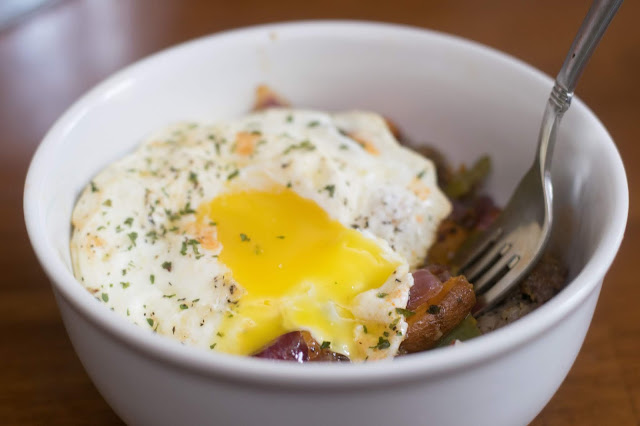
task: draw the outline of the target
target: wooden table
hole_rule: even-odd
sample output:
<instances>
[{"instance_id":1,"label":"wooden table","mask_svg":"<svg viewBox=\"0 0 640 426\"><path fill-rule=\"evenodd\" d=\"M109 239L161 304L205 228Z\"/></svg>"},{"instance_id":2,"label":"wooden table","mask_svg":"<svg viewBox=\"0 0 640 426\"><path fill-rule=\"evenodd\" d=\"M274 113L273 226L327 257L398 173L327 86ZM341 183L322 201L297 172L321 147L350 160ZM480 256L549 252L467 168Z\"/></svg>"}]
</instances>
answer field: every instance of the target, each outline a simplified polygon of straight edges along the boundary
<instances>
[{"instance_id":1,"label":"wooden table","mask_svg":"<svg viewBox=\"0 0 640 426\"><path fill-rule=\"evenodd\" d=\"M0 269L3 273L0 306L0 424L117 424L121 423L94 388L75 355L63 327L50 287L30 248L23 223L22 204L23 183L29 160L45 131L75 98L112 72L148 54L184 40L225 29L259 23L297 19L334 18L381 20L426 27L470 38L512 54L552 75L556 72L590 1L550 0L532 2L459 0L447 2L399 1L394 2L326 0L321 2L232 0L228 1L99 1L61 0L28 16L0 33L0 228ZM627 1L614 21L580 83L579 94L608 127L626 163L630 186L631 206L626 236L621 250L606 280L595 316L581 353L561 388L533 425L636 425L640 423L640 284L633 278L640 245L640 209L637 201L640 189L640 167L634 167L639 158L640 85L637 79L640 69L640 3Z\"/></svg>"}]
</instances>

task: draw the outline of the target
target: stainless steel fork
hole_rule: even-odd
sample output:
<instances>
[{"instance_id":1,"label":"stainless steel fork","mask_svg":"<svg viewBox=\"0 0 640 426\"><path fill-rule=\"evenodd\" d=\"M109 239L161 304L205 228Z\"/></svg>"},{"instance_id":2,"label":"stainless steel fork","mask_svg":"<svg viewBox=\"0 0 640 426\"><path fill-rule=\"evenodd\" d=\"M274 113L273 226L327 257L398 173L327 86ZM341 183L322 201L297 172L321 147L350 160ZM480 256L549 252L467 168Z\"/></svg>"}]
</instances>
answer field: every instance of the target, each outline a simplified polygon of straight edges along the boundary
<instances>
[{"instance_id":1,"label":"stainless steel fork","mask_svg":"<svg viewBox=\"0 0 640 426\"><path fill-rule=\"evenodd\" d=\"M593 52L623 0L594 0L574 40L557 77L546 106L539 135L537 152L532 166L522 179L501 215L487 231L465 244L453 262L474 286L477 296L477 303L473 310L473 314L480 314L500 301L532 268L539 259L549 239L552 223L552 185L550 171L551 159L557 131L561 118L570 105L576 84Z\"/></svg>"}]
</instances>

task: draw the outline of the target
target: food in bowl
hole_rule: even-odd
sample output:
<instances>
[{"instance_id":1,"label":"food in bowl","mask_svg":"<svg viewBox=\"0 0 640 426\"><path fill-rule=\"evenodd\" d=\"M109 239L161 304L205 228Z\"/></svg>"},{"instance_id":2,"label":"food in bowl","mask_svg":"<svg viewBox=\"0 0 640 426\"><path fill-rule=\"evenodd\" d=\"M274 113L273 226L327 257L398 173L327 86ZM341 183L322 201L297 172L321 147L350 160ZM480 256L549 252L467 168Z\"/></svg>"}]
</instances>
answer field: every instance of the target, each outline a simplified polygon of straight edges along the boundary
<instances>
[{"instance_id":1,"label":"food in bowl","mask_svg":"<svg viewBox=\"0 0 640 426\"><path fill-rule=\"evenodd\" d=\"M137 150L104 169L88 184L73 210L71 255L75 276L101 301L134 323L194 346L240 355L301 361L361 361L386 359L479 335L475 319L468 314L475 303L473 288L463 276L452 276L446 265L468 234L487 226L499 211L489 198L476 196L474 190L489 168L485 157L468 170L454 172L436 151L418 153L401 145L398 129L376 113L358 111L330 113L286 108L282 99L266 88L258 89L257 112L220 124L180 123L164 129L148 138ZM504 307L512 312L509 319L497 310L481 318L480 324L486 331L545 301L531 291L527 302L514 295ZM541 285L550 296L564 284L564 272L557 262L549 258L542 265L555 264L553 286ZM438 186L438 179L456 208ZM540 283L550 279L542 273Z\"/></svg>"},{"instance_id":2,"label":"food in bowl","mask_svg":"<svg viewBox=\"0 0 640 426\"><path fill-rule=\"evenodd\" d=\"M272 362L195 348L151 333L147 323L135 327L96 300L72 275L69 254L72 209L80 192L107 163L131 151L142 134L178 119L237 116L245 113L256 81L273 81L300 104L332 111L357 106L397 118L404 133L418 144L428 137L453 161L470 164L486 151L495 165L484 187L501 204L529 162L539 128L539 115L554 81L515 59L469 41L422 29L360 22L300 22L255 27L209 36L160 53L116 74L78 101L50 130L33 159L25 186L25 217L32 246L49 278L74 350L99 392L126 424L163 424L198 423L282 425L302 419L309 425L326 425L327 414L353 425L402 423L454 425L483 421L506 426L530 423L555 392L576 358L593 314L603 277L615 256L624 232L628 205L627 188L622 161L608 132L580 99L575 99L559 130L553 168L555 204L560 211L551 244L570 269L568 286L541 308L500 330L452 347L395 358L391 369L388 362L328 363L300 366L293 362ZM460 396L470 389L483 389L464 401L464 409L460 409ZM515 86L523 96L512 96Z\"/></svg>"}]
</instances>

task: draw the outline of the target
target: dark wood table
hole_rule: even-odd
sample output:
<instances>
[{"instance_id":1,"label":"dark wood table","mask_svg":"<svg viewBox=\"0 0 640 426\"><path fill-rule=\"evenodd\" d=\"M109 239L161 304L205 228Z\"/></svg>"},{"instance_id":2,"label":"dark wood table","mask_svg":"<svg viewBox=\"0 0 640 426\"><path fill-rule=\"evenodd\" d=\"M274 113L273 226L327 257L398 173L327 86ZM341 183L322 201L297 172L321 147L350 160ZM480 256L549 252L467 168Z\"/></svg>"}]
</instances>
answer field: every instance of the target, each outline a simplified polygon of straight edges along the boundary
<instances>
[{"instance_id":1,"label":"dark wood table","mask_svg":"<svg viewBox=\"0 0 640 426\"><path fill-rule=\"evenodd\" d=\"M321 2L281 1L192 1L142 0L99 1L61 0L32 13L0 32L0 224L0 269L3 273L0 301L0 424L120 424L119 420L94 388L74 353L66 335L47 280L33 254L26 236L22 211L22 192L26 170L31 156L48 127L82 93L119 68L153 52L182 41L229 28L267 22L298 19L339 18L380 20L426 27L466 37L507 52L550 74L555 74L590 3L586 0L549 0L532 2L459 0L446 2L325 0ZM626 1L586 71L577 92L608 127L624 158L630 185L631 206L626 235L621 250L606 279L592 325L578 359L560 389L533 425L635 425L640 424L640 284L633 278L640 248L640 210L637 202L640 189L639 145L640 127L640 21L640 2Z\"/></svg>"}]
</instances>

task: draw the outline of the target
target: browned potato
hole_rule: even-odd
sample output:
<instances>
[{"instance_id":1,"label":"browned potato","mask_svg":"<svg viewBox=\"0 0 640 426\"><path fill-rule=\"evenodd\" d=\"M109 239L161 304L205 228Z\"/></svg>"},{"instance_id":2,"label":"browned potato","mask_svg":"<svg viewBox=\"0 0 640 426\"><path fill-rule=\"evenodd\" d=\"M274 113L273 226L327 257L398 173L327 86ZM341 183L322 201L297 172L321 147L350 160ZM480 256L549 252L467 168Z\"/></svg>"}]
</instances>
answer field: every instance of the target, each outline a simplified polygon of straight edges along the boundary
<instances>
[{"instance_id":1,"label":"browned potato","mask_svg":"<svg viewBox=\"0 0 640 426\"><path fill-rule=\"evenodd\" d=\"M468 282L464 276L455 276L446 281L441 292L416 309L414 315L407 317L408 327L407 335L400 348L403 352L408 353L423 351L434 347L440 338L449 332L467 316L476 302L475 295L472 285Z\"/></svg>"},{"instance_id":2,"label":"browned potato","mask_svg":"<svg viewBox=\"0 0 640 426\"><path fill-rule=\"evenodd\" d=\"M457 251L464 242L469 237L469 231L460 225L449 219L445 219L438 228L436 240L429 250L427 258L429 263L444 265L449 265Z\"/></svg>"}]
</instances>

